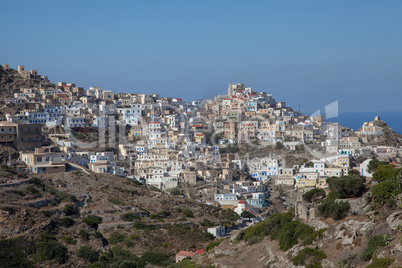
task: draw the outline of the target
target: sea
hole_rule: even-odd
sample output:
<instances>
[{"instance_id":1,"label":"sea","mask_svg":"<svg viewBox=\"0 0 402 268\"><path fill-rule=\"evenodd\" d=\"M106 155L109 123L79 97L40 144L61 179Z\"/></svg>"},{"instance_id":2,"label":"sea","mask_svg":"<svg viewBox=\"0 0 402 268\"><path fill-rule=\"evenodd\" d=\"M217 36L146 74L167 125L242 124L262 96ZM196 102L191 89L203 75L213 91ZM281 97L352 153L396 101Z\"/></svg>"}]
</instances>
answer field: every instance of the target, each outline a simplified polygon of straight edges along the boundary
<instances>
[{"instance_id":1,"label":"sea","mask_svg":"<svg viewBox=\"0 0 402 268\"><path fill-rule=\"evenodd\" d=\"M363 123L372 121L376 116L380 116L381 121L382 120L389 126L397 133L402 134L402 111L372 111L368 112L339 112L338 116L330 119L325 119L324 115L324 121L337 122L341 124L342 126L350 128L355 131L362 127Z\"/></svg>"}]
</instances>

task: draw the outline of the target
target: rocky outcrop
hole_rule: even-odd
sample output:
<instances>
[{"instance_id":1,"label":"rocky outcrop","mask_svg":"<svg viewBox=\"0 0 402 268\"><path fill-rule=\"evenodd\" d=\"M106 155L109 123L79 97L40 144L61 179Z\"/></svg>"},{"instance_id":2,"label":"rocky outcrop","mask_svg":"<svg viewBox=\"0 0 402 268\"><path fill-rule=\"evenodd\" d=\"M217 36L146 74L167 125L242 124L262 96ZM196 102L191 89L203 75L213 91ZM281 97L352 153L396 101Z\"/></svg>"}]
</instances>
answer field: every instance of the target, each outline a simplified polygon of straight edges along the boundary
<instances>
[{"instance_id":1,"label":"rocky outcrop","mask_svg":"<svg viewBox=\"0 0 402 268\"><path fill-rule=\"evenodd\" d=\"M402 210L399 210L394 212L389 216L387 217L386 221L390 229L395 230L401 229L402 227Z\"/></svg>"},{"instance_id":2,"label":"rocky outcrop","mask_svg":"<svg viewBox=\"0 0 402 268\"><path fill-rule=\"evenodd\" d=\"M335 235L335 239L340 240L342 240L342 245L347 246L352 244L353 240L359 236L363 236L365 233L374 228L375 224L371 222L364 222L366 221L361 222L354 220L350 220L341 224L336 227Z\"/></svg>"}]
</instances>

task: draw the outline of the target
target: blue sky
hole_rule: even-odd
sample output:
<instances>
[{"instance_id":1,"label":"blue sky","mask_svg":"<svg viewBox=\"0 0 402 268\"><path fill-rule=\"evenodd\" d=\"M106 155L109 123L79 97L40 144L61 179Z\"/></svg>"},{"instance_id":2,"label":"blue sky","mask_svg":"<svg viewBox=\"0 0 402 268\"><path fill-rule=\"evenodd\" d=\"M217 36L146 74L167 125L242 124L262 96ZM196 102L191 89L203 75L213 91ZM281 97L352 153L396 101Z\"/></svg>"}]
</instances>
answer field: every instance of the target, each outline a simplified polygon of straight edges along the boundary
<instances>
[{"instance_id":1,"label":"blue sky","mask_svg":"<svg viewBox=\"0 0 402 268\"><path fill-rule=\"evenodd\" d=\"M338 99L341 111L370 111L401 110L402 84L402 1L363 1L107 1L0 1L0 16L2 21L0 47L0 64L7 63L15 68L19 65L25 65L27 69L37 69L40 74L47 75L52 82L65 81L86 87L95 86L120 92L158 93L163 96L181 97L187 100L212 97L218 94L225 94L229 82L244 83L256 90L272 93L277 100L285 101L295 109L301 103L302 111L313 112Z\"/></svg>"}]
</instances>

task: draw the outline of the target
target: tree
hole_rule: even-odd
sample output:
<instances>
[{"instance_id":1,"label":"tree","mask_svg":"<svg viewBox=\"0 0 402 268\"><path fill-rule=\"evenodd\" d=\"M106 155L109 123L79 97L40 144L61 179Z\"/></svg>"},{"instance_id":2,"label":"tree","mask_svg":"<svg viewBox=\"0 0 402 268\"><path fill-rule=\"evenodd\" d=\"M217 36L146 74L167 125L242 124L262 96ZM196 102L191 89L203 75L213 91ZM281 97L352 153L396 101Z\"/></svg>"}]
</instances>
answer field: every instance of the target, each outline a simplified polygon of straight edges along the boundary
<instances>
[{"instance_id":1,"label":"tree","mask_svg":"<svg viewBox=\"0 0 402 268\"><path fill-rule=\"evenodd\" d=\"M76 256L82 258L92 263L97 261L99 257L99 253L95 250L90 247L86 246L83 246L77 251Z\"/></svg>"},{"instance_id":2,"label":"tree","mask_svg":"<svg viewBox=\"0 0 402 268\"><path fill-rule=\"evenodd\" d=\"M384 204L384 203L395 195L400 193L401 191L399 187L394 182L390 181L384 181L382 182L377 184L372 187L370 194L371 199L370 201L377 203Z\"/></svg>"},{"instance_id":3,"label":"tree","mask_svg":"<svg viewBox=\"0 0 402 268\"><path fill-rule=\"evenodd\" d=\"M248 211L243 211L240 216L243 218L249 218L247 219L254 218L255 218L255 215L252 213Z\"/></svg>"},{"instance_id":4,"label":"tree","mask_svg":"<svg viewBox=\"0 0 402 268\"><path fill-rule=\"evenodd\" d=\"M188 209L183 209L182 212L186 217L193 218L194 216L192 211Z\"/></svg>"},{"instance_id":5,"label":"tree","mask_svg":"<svg viewBox=\"0 0 402 268\"><path fill-rule=\"evenodd\" d=\"M318 207L319 214L324 217L331 217L335 220L339 220L345 217L349 211L350 209L350 204L347 202L343 201L337 202L336 203L334 199L328 199L328 197L326 198L329 200L326 200L320 205Z\"/></svg>"},{"instance_id":6,"label":"tree","mask_svg":"<svg viewBox=\"0 0 402 268\"><path fill-rule=\"evenodd\" d=\"M293 264L296 265L304 265L307 267L321 267L321 262L322 260L327 258L327 256L322 252L316 249L308 248L304 248L303 250L299 251L299 252L296 257L293 258Z\"/></svg>"},{"instance_id":7,"label":"tree","mask_svg":"<svg viewBox=\"0 0 402 268\"><path fill-rule=\"evenodd\" d=\"M400 171L399 169L394 169L396 168L392 165L386 165L382 164L378 166L376 171L374 172L372 180L380 182L383 181L397 177Z\"/></svg>"},{"instance_id":8,"label":"tree","mask_svg":"<svg viewBox=\"0 0 402 268\"><path fill-rule=\"evenodd\" d=\"M327 179L327 183L329 184L330 189L336 193L337 193L340 198L346 198L352 196L359 196L363 192L365 188L364 183L364 179L361 177L357 175L350 175L346 176L343 176L338 178L334 177Z\"/></svg>"},{"instance_id":9,"label":"tree","mask_svg":"<svg viewBox=\"0 0 402 268\"><path fill-rule=\"evenodd\" d=\"M378 166L382 164L387 164L386 162L377 160L378 159L374 159L370 161L367 168L369 173L371 173L375 172Z\"/></svg>"},{"instance_id":10,"label":"tree","mask_svg":"<svg viewBox=\"0 0 402 268\"><path fill-rule=\"evenodd\" d=\"M38 244L38 258L43 261L44 260L48 260L53 259L59 262L60 263L64 263L68 258L68 248L56 241L43 241Z\"/></svg>"},{"instance_id":11,"label":"tree","mask_svg":"<svg viewBox=\"0 0 402 268\"><path fill-rule=\"evenodd\" d=\"M360 172L358 170L352 169L348 171L348 175L356 175L360 176Z\"/></svg>"},{"instance_id":12,"label":"tree","mask_svg":"<svg viewBox=\"0 0 402 268\"><path fill-rule=\"evenodd\" d=\"M98 227L98 223L99 225L102 221L102 218L98 216L92 215L90 215L88 216L83 219L84 223L85 223L91 227L95 229L99 228Z\"/></svg>"},{"instance_id":13,"label":"tree","mask_svg":"<svg viewBox=\"0 0 402 268\"><path fill-rule=\"evenodd\" d=\"M305 193L302 197L304 201L309 202L314 202L318 200L318 199L322 199L326 197L326 194L324 190L319 188L314 188Z\"/></svg>"},{"instance_id":14,"label":"tree","mask_svg":"<svg viewBox=\"0 0 402 268\"><path fill-rule=\"evenodd\" d=\"M278 141L279 142L276 142L275 148L276 150L280 150L284 148L283 143L282 143Z\"/></svg>"}]
</instances>

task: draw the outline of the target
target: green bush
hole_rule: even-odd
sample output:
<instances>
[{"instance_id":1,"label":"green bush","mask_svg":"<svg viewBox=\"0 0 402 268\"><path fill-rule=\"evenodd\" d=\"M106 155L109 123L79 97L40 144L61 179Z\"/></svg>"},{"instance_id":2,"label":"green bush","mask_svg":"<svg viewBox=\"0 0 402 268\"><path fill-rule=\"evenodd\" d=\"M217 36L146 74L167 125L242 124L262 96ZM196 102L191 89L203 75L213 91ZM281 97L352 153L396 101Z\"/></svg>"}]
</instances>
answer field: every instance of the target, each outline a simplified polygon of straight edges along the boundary
<instances>
[{"instance_id":1,"label":"green bush","mask_svg":"<svg viewBox=\"0 0 402 268\"><path fill-rule=\"evenodd\" d=\"M205 242L209 242L213 240L213 235L209 233L204 231L196 226L192 225L174 224L173 225L169 225L162 227L167 229L168 230L169 236L173 237L187 243L188 245L204 243Z\"/></svg>"},{"instance_id":2,"label":"green bush","mask_svg":"<svg viewBox=\"0 0 402 268\"><path fill-rule=\"evenodd\" d=\"M161 219L160 215L156 214L152 214L148 217L151 219Z\"/></svg>"},{"instance_id":3,"label":"green bush","mask_svg":"<svg viewBox=\"0 0 402 268\"><path fill-rule=\"evenodd\" d=\"M126 203L120 200L109 196L108 198L107 196L107 200L111 203L119 206L123 206L127 204Z\"/></svg>"},{"instance_id":4,"label":"green bush","mask_svg":"<svg viewBox=\"0 0 402 268\"><path fill-rule=\"evenodd\" d=\"M51 211L47 211L43 210L40 212L46 217L51 217L52 216L52 212Z\"/></svg>"},{"instance_id":5,"label":"green bush","mask_svg":"<svg viewBox=\"0 0 402 268\"><path fill-rule=\"evenodd\" d=\"M44 242L57 241L56 237L54 235L47 231L46 231L39 233L39 238L37 239L41 242Z\"/></svg>"},{"instance_id":6,"label":"green bush","mask_svg":"<svg viewBox=\"0 0 402 268\"><path fill-rule=\"evenodd\" d=\"M182 212L186 217L193 218L194 216L192 211L188 209L183 209Z\"/></svg>"},{"instance_id":7,"label":"green bush","mask_svg":"<svg viewBox=\"0 0 402 268\"><path fill-rule=\"evenodd\" d=\"M307 192L302 196L303 200L310 203L311 202L317 201L318 199L322 199L326 197L326 194L324 190L320 188L316 188L312 189Z\"/></svg>"},{"instance_id":8,"label":"green bush","mask_svg":"<svg viewBox=\"0 0 402 268\"><path fill-rule=\"evenodd\" d=\"M350 209L350 205L348 202L342 201L336 202L332 199L328 199L328 196L327 199L321 204L317 207L320 215L326 218L331 216L334 220L338 220L342 219L346 216Z\"/></svg>"},{"instance_id":9,"label":"green bush","mask_svg":"<svg viewBox=\"0 0 402 268\"><path fill-rule=\"evenodd\" d=\"M77 208L73 205L66 205L63 210L66 215L68 216L77 215L79 213Z\"/></svg>"},{"instance_id":10,"label":"green bush","mask_svg":"<svg viewBox=\"0 0 402 268\"><path fill-rule=\"evenodd\" d=\"M124 241L124 240L126 236L124 234L117 232L113 232L110 236L108 240L110 244L116 244L120 242Z\"/></svg>"},{"instance_id":11,"label":"green bush","mask_svg":"<svg viewBox=\"0 0 402 268\"><path fill-rule=\"evenodd\" d=\"M134 242L130 239L126 239L125 238L124 243L127 247L133 247L135 245Z\"/></svg>"},{"instance_id":12,"label":"green bush","mask_svg":"<svg viewBox=\"0 0 402 268\"><path fill-rule=\"evenodd\" d=\"M321 267L321 261L327 257L324 253L318 250L310 248L304 248L303 250L299 251L299 253L293 259L293 264L296 265L304 265L307 267Z\"/></svg>"},{"instance_id":13,"label":"green bush","mask_svg":"<svg viewBox=\"0 0 402 268\"><path fill-rule=\"evenodd\" d=\"M145 262L145 264L149 263L156 266L160 266L165 267L173 263L174 263L174 261L172 257L172 255L158 252L146 252L143 254L142 255L137 263L137 265L141 267Z\"/></svg>"},{"instance_id":14,"label":"green bush","mask_svg":"<svg viewBox=\"0 0 402 268\"><path fill-rule=\"evenodd\" d=\"M258 243L264 239L268 235L270 235L278 231L288 223L292 221L293 215L293 211L290 211L285 214L278 213L271 216L266 220L258 223L250 227L239 233L235 240L236 241L243 240L251 244Z\"/></svg>"},{"instance_id":15,"label":"green bush","mask_svg":"<svg viewBox=\"0 0 402 268\"><path fill-rule=\"evenodd\" d=\"M96 234L94 235L96 239L97 238L103 238L104 237L102 233L98 231L94 233Z\"/></svg>"},{"instance_id":16,"label":"green bush","mask_svg":"<svg viewBox=\"0 0 402 268\"><path fill-rule=\"evenodd\" d=\"M204 219L202 223L200 224L207 227L212 227L217 225L216 223L207 219Z\"/></svg>"},{"instance_id":17,"label":"green bush","mask_svg":"<svg viewBox=\"0 0 402 268\"><path fill-rule=\"evenodd\" d=\"M28 186L26 189L28 192L33 194L38 197L41 197L42 196L39 190L31 186Z\"/></svg>"},{"instance_id":18,"label":"green bush","mask_svg":"<svg viewBox=\"0 0 402 268\"><path fill-rule=\"evenodd\" d=\"M38 252L36 256L37 256L38 260L42 261L47 260L54 260L59 262L60 263L64 263L68 258L68 249L63 245L56 241L49 241L45 242L39 242L37 248L38 246Z\"/></svg>"},{"instance_id":19,"label":"green bush","mask_svg":"<svg viewBox=\"0 0 402 268\"><path fill-rule=\"evenodd\" d=\"M356 254L350 254L347 258L338 262L337 265L338 268L351 268L356 267L357 261L356 256L358 255Z\"/></svg>"},{"instance_id":20,"label":"green bush","mask_svg":"<svg viewBox=\"0 0 402 268\"><path fill-rule=\"evenodd\" d=\"M131 234L129 237L129 239L134 240L140 240L140 236L136 234Z\"/></svg>"},{"instance_id":21,"label":"green bush","mask_svg":"<svg viewBox=\"0 0 402 268\"><path fill-rule=\"evenodd\" d=\"M139 221L137 221L133 223L133 227L137 229L153 230L156 230L156 226L154 225L149 224L149 225L143 223Z\"/></svg>"},{"instance_id":22,"label":"green bush","mask_svg":"<svg viewBox=\"0 0 402 268\"><path fill-rule=\"evenodd\" d=\"M367 172L371 173L375 172L379 165L386 164L387 164L386 162L377 160L378 159L374 159L370 161L367 168L368 168Z\"/></svg>"},{"instance_id":23,"label":"green bush","mask_svg":"<svg viewBox=\"0 0 402 268\"><path fill-rule=\"evenodd\" d=\"M364 180L365 179L360 176L356 175L347 175L349 176L336 177L328 178L327 181L331 190L337 193L338 193L341 198L345 198L353 196L360 196L363 192L365 189Z\"/></svg>"},{"instance_id":24,"label":"green bush","mask_svg":"<svg viewBox=\"0 0 402 268\"><path fill-rule=\"evenodd\" d=\"M167 217L171 216L171 213L168 211L161 211L157 213L160 217Z\"/></svg>"},{"instance_id":25,"label":"green bush","mask_svg":"<svg viewBox=\"0 0 402 268\"><path fill-rule=\"evenodd\" d=\"M44 188L45 186L44 182L40 179L36 177L32 177L29 181L30 184L33 184L40 188Z\"/></svg>"},{"instance_id":26,"label":"green bush","mask_svg":"<svg viewBox=\"0 0 402 268\"><path fill-rule=\"evenodd\" d=\"M402 191L400 184L401 183L396 180L387 180L377 184L372 187L367 199L370 203L384 204L385 203L389 200L395 198L393 197L401 193Z\"/></svg>"},{"instance_id":27,"label":"green bush","mask_svg":"<svg viewBox=\"0 0 402 268\"><path fill-rule=\"evenodd\" d=\"M236 242L242 240L250 244L260 243L266 236L270 235L270 240L279 240L280 249L284 251L288 250L299 242L299 239L303 240L313 233L313 228L309 226L298 221L292 221L294 211L290 209L286 214L282 214L278 213L271 216L266 220L258 223L248 228L243 231L237 236L235 240Z\"/></svg>"},{"instance_id":28,"label":"green bush","mask_svg":"<svg viewBox=\"0 0 402 268\"><path fill-rule=\"evenodd\" d=\"M15 190L12 192L22 197L26 196L24 195L26 194L22 191L18 190Z\"/></svg>"},{"instance_id":29,"label":"green bush","mask_svg":"<svg viewBox=\"0 0 402 268\"><path fill-rule=\"evenodd\" d=\"M14 174L15 174L19 173L13 168L6 165L3 165L2 168L4 171Z\"/></svg>"},{"instance_id":30,"label":"green bush","mask_svg":"<svg viewBox=\"0 0 402 268\"><path fill-rule=\"evenodd\" d=\"M95 229L99 228L98 227L98 223L99 225L102 221L102 218L98 216L92 215L90 215L84 218L83 219L84 223L85 223L89 226Z\"/></svg>"},{"instance_id":31,"label":"green bush","mask_svg":"<svg viewBox=\"0 0 402 268\"><path fill-rule=\"evenodd\" d=\"M128 221L131 222L135 220L136 219L140 219L140 217L135 215L132 213L126 213L125 215L124 213L123 219L124 221Z\"/></svg>"},{"instance_id":32,"label":"green bush","mask_svg":"<svg viewBox=\"0 0 402 268\"><path fill-rule=\"evenodd\" d=\"M76 245L77 243L77 241L70 236L66 236L62 238L63 241L69 244Z\"/></svg>"},{"instance_id":33,"label":"green bush","mask_svg":"<svg viewBox=\"0 0 402 268\"><path fill-rule=\"evenodd\" d=\"M33 268L34 266L31 260L28 259L28 256L33 254L36 250L35 244L33 242L29 241L22 237L16 237L18 238L4 239L0 240L0 267L8 268L17 267L22 267Z\"/></svg>"},{"instance_id":34,"label":"green bush","mask_svg":"<svg viewBox=\"0 0 402 268\"><path fill-rule=\"evenodd\" d=\"M137 266L135 261L127 260L122 261L119 265L118 268L136 268Z\"/></svg>"},{"instance_id":35,"label":"green bush","mask_svg":"<svg viewBox=\"0 0 402 268\"><path fill-rule=\"evenodd\" d=\"M365 268L385 268L389 267L389 265L395 260L392 258L378 258L377 256L373 256L372 263Z\"/></svg>"},{"instance_id":36,"label":"green bush","mask_svg":"<svg viewBox=\"0 0 402 268\"><path fill-rule=\"evenodd\" d=\"M254 218L255 216L254 214L248 211L243 211L240 216L245 219L247 219Z\"/></svg>"},{"instance_id":37,"label":"green bush","mask_svg":"<svg viewBox=\"0 0 402 268\"><path fill-rule=\"evenodd\" d=\"M99 253L95 250L90 247L86 246L82 246L76 253L77 257L79 257L88 261L92 263L97 261L99 257Z\"/></svg>"},{"instance_id":38,"label":"green bush","mask_svg":"<svg viewBox=\"0 0 402 268\"><path fill-rule=\"evenodd\" d=\"M182 195L182 191L177 188L174 188L170 190L170 192L172 195L176 195L177 196Z\"/></svg>"},{"instance_id":39,"label":"green bush","mask_svg":"<svg viewBox=\"0 0 402 268\"><path fill-rule=\"evenodd\" d=\"M185 259L181 261L176 263L169 266L169 268L215 268L215 266L208 266L196 264L196 263L187 259Z\"/></svg>"},{"instance_id":40,"label":"green bush","mask_svg":"<svg viewBox=\"0 0 402 268\"><path fill-rule=\"evenodd\" d=\"M53 232L59 227L61 219L57 217L55 217L50 220L50 221L46 226L45 224L44 231L50 232Z\"/></svg>"},{"instance_id":41,"label":"green bush","mask_svg":"<svg viewBox=\"0 0 402 268\"><path fill-rule=\"evenodd\" d=\"M372 256L378 248L386 245L387 241L384 236L380 235L376 235L376 236L371 237L368 242L368 246L361 256L361 257L364 261L368 261L370 260Z\"/></svg>"},{"instance_id":42,"label":"green bush","mask_svg":"<svg viewBox=\"0 0 402 268\"><path fill-rule=\"evenodd\" d=\"M133 254L128 250L121 248L123 247L118 246L114 246L112 249L113 255L114 255L116 259L122 260L126 260L132 258L133 256Z\"/></svg>"},{"instance_id":43,"label":"green bush","mask_svg":"<svg viewBox=\"0 0 402 268\"><path fill-rule=\"evenodd\" d=\"M291 248L295 245L298 244L298 239L304 239L313 232L313 228L310 226L302 223L298 221L292 221L284 226L276 232L270 236L271 240L275 239L279 239L279 244L280 248L282 251L286 251Z\"/></svg>"},{"instance_id":44,"label":"green bush","mask_svg":"<svg viewBox=\"0 0 402 268\"><path fill-rule=\"evenodd\" d=\"M399 175L400 170L399 169L395 169L395 166L391 165L387 165L381 164L374 173L372 179L372 181L382 182L383 181L395 178Z\"/></svg>"},{"instance_id":45,"label":"green bush","mask_svg":"<svg viewBox=\"0 0 402 268\"><path fill-rule=\"evenodd\" d=\"M302 243L302 245L311 245L314 240L318 237L322 238L322 234L328 229L326 228L322 229L321 229L312 233L306 237L306 238Z\"/></svg>"},{"instance_id":46,"label":"green bush","mask_svg":"<svg viewBox=\"0 0 402 268\"><path fill-rule=\"evenodd\" d=\"M90 234L84 230L80 230L79 234L82 240L84 241L88 241L90 237Z\"/></svg>"},{"instance_id":47,"label":"green bush","mask_svg":"<svg viewBox=\"0 0 402 268\"><path fill-rule=\"evenodd\" d=\"M75 222L74 220L68 217L64 217L66 218L62 218L60 221L60 225L64 227L68 227L66 228L73 226Z\"/></svg>"}]
</instances>

